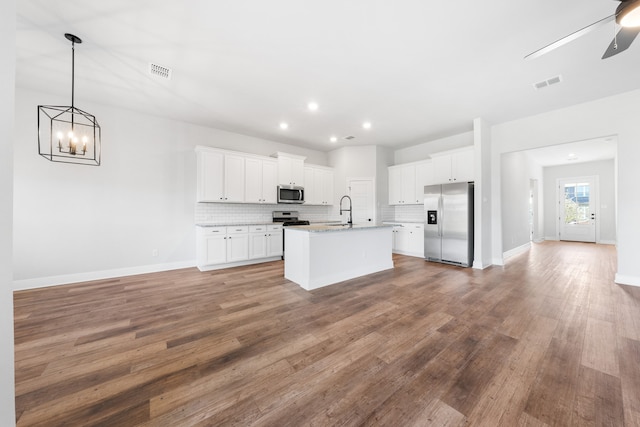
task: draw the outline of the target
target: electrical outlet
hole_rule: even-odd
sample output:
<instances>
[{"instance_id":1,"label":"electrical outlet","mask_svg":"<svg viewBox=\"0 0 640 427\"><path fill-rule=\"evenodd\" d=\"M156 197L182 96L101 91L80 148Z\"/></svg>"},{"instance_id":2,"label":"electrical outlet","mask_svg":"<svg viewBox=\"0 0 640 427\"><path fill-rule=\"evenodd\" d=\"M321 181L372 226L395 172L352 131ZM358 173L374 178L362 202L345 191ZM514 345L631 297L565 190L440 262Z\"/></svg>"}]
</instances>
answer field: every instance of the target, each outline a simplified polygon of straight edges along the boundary
<instances>
[{"instance_id":1,"label":"electrical outlet","mask_svg":"<svg viewBox=\"0 0 640 427\"><path fill-rule=\"evenodd\" d=\"M153 249L152 252L152 256L154 257L156 257L160 254L159 253L158 249Z\"/></svg>"}]
</instances>

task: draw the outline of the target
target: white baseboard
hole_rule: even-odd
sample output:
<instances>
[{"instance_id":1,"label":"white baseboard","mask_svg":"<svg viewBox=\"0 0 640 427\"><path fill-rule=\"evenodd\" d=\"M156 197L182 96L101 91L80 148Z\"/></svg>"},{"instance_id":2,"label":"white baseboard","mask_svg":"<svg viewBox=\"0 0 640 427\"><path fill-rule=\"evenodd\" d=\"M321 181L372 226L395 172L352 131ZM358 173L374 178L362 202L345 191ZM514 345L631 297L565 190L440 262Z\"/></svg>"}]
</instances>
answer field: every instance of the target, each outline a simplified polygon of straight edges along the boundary
<instances>
[{"instance_id":1,"label":"white baseboard","mask_svg":"<svg viewBox=\"0 0 640 427\"><path fill-rule=\"evenodd\" d=\"M125 268L89 272L27 279L13 280L13 290L15 291L39 288L67 284L89 281L121 277L125 276L158 272L192 267L196 267L196 260L187 261L149 265Z\"/></svg>"},{"instance_id":2,"label":"white baseboard","mask_svg":"<svg viewBox=\"0 0 640 427\"><path fill-rule=\"evenodd\" d=\"M211 271L229 268L256 264L274 261L280 260L283 258L280 256L276 256L274 257L262 258L249 260L230 263L211 265L198 265L197 268L201 271Z\"/></svg>"},{"instance_id":3,"label":"white baseboard","mask_svg":"<svg viewBox=\"0 0 640 427\"><path fill-rule=\"evenodd\" d=\"M411 256L413 257L424 258L424 254L420 253L411 252L394 249L393 252L394 253L402 255Z\"/></svg>"},{"instance_id":4,"label":"white baseboard","mask_svg":"<svg viewBox=\"0 0 640 427\"><path fill-rule=\"evenodd\" d=\"M487 268L493 265L492 263L482 263L484 262L474 260L472 267L474 269L478 269L482 270Z\"/></svg>"},{"instance_id":5,"label":"white baseboard","mask_svg":"<svg viewBox=\"0 0 640 427\"><path fill-rule=\"evenodd\" d=\"M597 242L598 244L615 245L618 243L614 240L599 240L601 241Z\"/></svg>"},{"instance_id":6,"label":"white baseboard","mask_svg":"<svg viewBox=\"0 0 640 427\"><path fill-rule=\"evenodd\" d=\"M492 261L492 265L499 266L504 266L504 258L493 258Z\"/></svg>"},{"instance_id":7,"label":"white baseboard","mask_svg":"<svg viewBox=\"0 0 640 427\"><path fill-rule=\"evenodd\" d=\"M545 235L544 240L553 241L558 241L558 238L555 236L546 236Z\"/></svg>"},{"instance_id":8,"label":"white baseboard","mask_svg":"<svg viewBox=\"0 0 640 427\"><path fill-rule=\"evenodd\" d=\"M532 241L535 243L541 243L545 241L546 240L548 239L545 238L537 238Z\"/></svg>"},{"instance_id":9,"label":"white baseboard","mask_svg":"<svg viewBox=\"0 0 640 427\"><path fill-rule=\"evenodd\" d=\"M525 243L525 244L507 251L503 253L503 259L507 259L511 257L519 254L525 252L531 248L531 242L530 242Z\"/></svg>"},{"instance_id":10,"label":"white baseboard","mask_svg":"<svg viewBox=\"0 0 640 427\"><path fill-rule=\"evenodd\" d=\"M614 282L618 284L625 285L640 287L640 277L624 275L619 275L621 274L616 273L614 280Z\"/></svg>"}]
</instances>

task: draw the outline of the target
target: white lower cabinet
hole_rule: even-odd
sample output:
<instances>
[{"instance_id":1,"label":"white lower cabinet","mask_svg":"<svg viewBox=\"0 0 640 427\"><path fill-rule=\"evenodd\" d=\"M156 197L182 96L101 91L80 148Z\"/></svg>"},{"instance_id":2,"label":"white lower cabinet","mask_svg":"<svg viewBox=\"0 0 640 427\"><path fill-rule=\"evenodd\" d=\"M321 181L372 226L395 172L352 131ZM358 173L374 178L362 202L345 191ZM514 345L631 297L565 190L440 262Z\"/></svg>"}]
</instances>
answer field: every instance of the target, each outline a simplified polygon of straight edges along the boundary
<instances>
[{"instance_id":1,"label":"white lower cabinet","mask_svg":"<svg viewBox=\"0 0 640 427\"><path fill-rule=\"evenodd\" d=\"M249 259L256 259L273 257L282 255L283 251L283 236L282 225L257 225L249 227Z\"/></svg>"},{"instance_id":2,"label":"white lower cabinet","mask_svg":"<svg viewBox=\"0 0 640 427\"><path fill-rule=\"evenodd\" d=\"M282 225L268 225L267 246L267 257L279 256L283 256L283 232Z\"/></svg>"},{"instance_id":3,"label":"white lower cabinet","mask_svg":"<svg viewBox=\"0 0 640 427\"><path fill-rule=\"evenodd\" d=\"M226 230L223 230L222 234L218 235L213 234L208 236L203 239L203 245L202 258L198 260L198 265L203 265L222 264L226 262L227 245Z\"/></svg>"},{"instance_id":4,"label":"white lower cabinet","mask_svg":"<svg viewBox=\"0 0 640 427\"><path fill-rule=\"evenodd\" d=\"M271 260L282 255L283 251L282 232L282 225L227 226L197 226L197 266L201 271L217 269L240 265L257 263Z\"/></svg>"},{"instance_id":5,"label":"white lower cabinet","mask_svg":"<svg viewBox=\"0 0 640 427\"><path fill-rule=\"evenodd\" d=\"M250 226L249 243L249 259L254 259L263 258L267 256L267 225L262 225L260 226Z\"/></svg>"},{"instance_id":6,"label":"white lower cabinet","mask_svg":"<svg viewBox=\"0 0 640 427\"><path fill-rule=\"evenodd\" d=\"M393 252L401 254L419 257L424 257L424 228L423 224L415 223L388 223L394 225L392 232L393 239L392 246Z\"/></svg>"},{"instance_id":7,"label":"white lower cabinet","mask_svg":"<svg viewBox=\"0 0 640 427\"><path fill-rule=\"evenodd\" d=\"M226 262L230 263L234 262L243 261L249 259L249 245L248 226L236 226L232 227L227 227L227 245Z\"/></svg>"}]
</instances>

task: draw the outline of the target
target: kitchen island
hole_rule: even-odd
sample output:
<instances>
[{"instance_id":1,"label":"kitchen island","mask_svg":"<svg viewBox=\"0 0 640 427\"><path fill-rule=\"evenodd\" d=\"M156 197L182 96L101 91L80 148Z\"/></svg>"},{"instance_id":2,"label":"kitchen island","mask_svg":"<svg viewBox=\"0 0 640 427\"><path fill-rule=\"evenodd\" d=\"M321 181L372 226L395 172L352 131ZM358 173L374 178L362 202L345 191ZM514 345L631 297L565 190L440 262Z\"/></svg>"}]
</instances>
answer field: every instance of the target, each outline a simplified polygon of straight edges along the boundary
<instances>
[{"instance_id":1,"label":"kitchen island","mask_svg":"<svg viewBox=\"0 0 640 427\"><path fill-rule=\"evenodd\" d=\"M285 259L284 266L285 278L294 282L306 290L310 290L373 273L393 268L392 251L392 226L384 224L349 225L330 224L325 225L290 226L285 228Z\"/></svg>"}]
</instances>

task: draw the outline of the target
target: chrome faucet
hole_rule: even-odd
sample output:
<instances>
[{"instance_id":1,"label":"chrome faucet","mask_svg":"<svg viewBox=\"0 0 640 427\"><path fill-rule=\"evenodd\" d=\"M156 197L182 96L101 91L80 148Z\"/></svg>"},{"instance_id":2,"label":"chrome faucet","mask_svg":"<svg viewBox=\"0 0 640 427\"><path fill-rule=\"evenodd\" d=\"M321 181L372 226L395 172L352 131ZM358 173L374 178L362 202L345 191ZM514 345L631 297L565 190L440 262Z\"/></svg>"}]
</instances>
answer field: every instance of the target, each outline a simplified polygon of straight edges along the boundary
<instances>
[{"instance_id":1,"label":"chrome faucet","mask_svg":"<svg viewBox=\"0 0 640 427\"><path fill-rule=\"evenodd\" d=\"M343 211L348 211L349 213L349 218L347 223L351 226L353 224L352 219L352 201L350 197L351 196L345 195L340 199L340 215L342 215ZM342 204L343 199L345 199L346 197L349 201L349 208L347 209L343 209Z\"/></svg>"}]
</instances>

